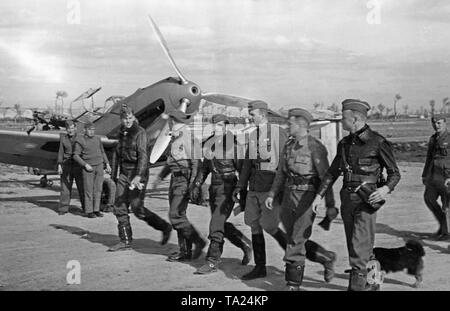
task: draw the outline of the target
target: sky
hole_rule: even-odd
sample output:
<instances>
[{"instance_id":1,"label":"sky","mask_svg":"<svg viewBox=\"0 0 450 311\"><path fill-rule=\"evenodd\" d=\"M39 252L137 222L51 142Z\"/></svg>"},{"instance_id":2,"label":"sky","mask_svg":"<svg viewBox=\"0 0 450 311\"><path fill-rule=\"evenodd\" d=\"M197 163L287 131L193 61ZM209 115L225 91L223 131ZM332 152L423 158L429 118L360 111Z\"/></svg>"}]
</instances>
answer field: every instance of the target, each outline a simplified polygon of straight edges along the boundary
<instances>
[{"instance_id":1,"label":"sky","mask_svg":"<svg viewBox=\"0 0 450 311\"><path fill-rule=\"evenodd\" d=\"M33 0L1 0L0 8L0 108L18 103L23 107L53 107L57 90L68 92L67 103L88 89L101 86L102 90L95 95L96 105L103 105L105 99L113 95L130 95L137 89L150 85L169 76L176 75L155 38L146 16L150 13L163 33L178 66L186 77L200 86L204 92L215 92L266 100L272 109L297 107L312 108L315 102L323 102L325 106L341 102L347 98L360 98L375 106L381 103L392 108L395 94L403 96L398 106L408 105L413 112L421 106L429 107L429 101L434 99L439 107L444 97L450 97L450 2L445 0L184 0Z\"/></svg>"}]
</instances>

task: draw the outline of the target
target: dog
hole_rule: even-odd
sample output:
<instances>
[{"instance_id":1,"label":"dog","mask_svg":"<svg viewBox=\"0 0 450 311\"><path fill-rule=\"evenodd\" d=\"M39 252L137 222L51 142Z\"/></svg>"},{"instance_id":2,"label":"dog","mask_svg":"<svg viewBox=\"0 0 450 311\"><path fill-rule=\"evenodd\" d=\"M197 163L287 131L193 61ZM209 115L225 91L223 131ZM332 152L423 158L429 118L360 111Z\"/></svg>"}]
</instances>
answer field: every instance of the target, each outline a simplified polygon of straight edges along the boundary
<instances>
[{"instance_id":1,"label":"dog","mask_svg":"<svg viewBox=\"0 0 450 311\"><path fill-rule=\"evenodd\" d=\"M387 273L401 271L407 268L407 273L416 277L416 281L413 285L413 287L417 288L421 286L423 279L422 275L424 267L424 263L423 258L425 254L424 248L420 242L416 240L408 240L403 247L388 249L390 248L385 248L377 247L373 250L375 258L380 262L381 270Z\"/></svg>"}]
</instances>

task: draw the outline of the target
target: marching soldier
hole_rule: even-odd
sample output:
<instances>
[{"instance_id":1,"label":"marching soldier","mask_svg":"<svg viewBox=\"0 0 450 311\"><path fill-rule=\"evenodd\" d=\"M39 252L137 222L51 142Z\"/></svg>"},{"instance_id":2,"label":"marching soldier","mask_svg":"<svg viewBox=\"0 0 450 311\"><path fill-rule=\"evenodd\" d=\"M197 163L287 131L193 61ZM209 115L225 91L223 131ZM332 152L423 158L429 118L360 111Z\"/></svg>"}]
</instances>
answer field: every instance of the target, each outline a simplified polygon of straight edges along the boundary
<instances>
[{"instance_id":1,"label":"marching soldier","mask_svg":"<svg viewBox=\"0 0 450 311\"><path fill-rule=\"evenodd\" d=\"M190 130L185 128L178 131L173 131L174 138L171 143L166 165L159 174L155 184L164 179L167 175L171 174L169 193L169 219L173 227L177 232L179 251L169 256L167 260L171 262L188 261L192 259L197 259L201 254L203 249L206 245L206 243L200 234L188 220L186 213L190 197L190 191L194 185L194 181L198 172L199 160L195 159L193 152L193 140ZM194 251L191 250L193 245L195 246Z\"/></svg>"},{"instance_id":2,"label":"marching soldier","mask_svg":"<svg viewBox=\"0 0 450 311\"><path fill-rule=\"evenodd\" d=\"M82 136L78 136L75 142L73 159L82 167L84 201L85 207L85 212L89 218L103 217L103 215L100 211L100 205L104 171L105 167L107 172L111 172L111 168L103 147L103 145L99 137L95 135L95 125L91 122L87 122L84 127L86 133Z\"/></svg>"},{"instance_id":3,"label":"marching soldier","mask_svg":"<svg viewBox=\"0 0 450 311\"><path fill-rule=\"evenodd\" d=\"M263 230L273 236L283 249L286 249L287 241L287 235L279 227L279 203L274 204L272 209L268 209L265 205L265 201L268 197L268 193L274 180L282 148L287 140L286 131L276 124L268 124L268 104L262 101L258 100L248 103L248 109L249 113L252 117L257 129L250 133L249 143L247 153L240 174L238 183L233 193L234 200L238 202L237 195L243 190L249 188L247 195L244 219L246 224L251 227L252 237L252 244L254 255L255 266L253 270L243 276L242 279L249 280L266 276L266 259L265 242Z\"/></svg>"},{"instance_id":4,"label":"marching soldier","mask_svg":"<svg viewBox=\"0 0 450 311\"><path fill-rule=\"evenodd\" d=\"M73 121L66 121L66 134L61 134L58 156L58 173L61 177L61 187L60 204L58 212L60 216L68 213L70 202L73 182L74 178L78 191L82 209L85 210L84 203L83 183L82 176L82 168L74 161L73 156L74 145L77 138L76 125Z\"/></svg>"},{"instance_id":5,"label":"marching soldier","mask_svg":"<svg viewBox=\"0 0 450 311\"><path fill-rule=\"evenodd\" d=\"M447 187L450 185L450 155L448 154L450 149L450 135L447 130L446 119L442 116L437 116L432 118L432 122L435 133L429 140L427 156L422 176L422 181L425 186L424 199L426 204L437 220L439 224L439 229L435 235L440 240L447 240L449 237L449 225L448 221L449 207L449 191ZM442 206L440 206L436 199L441 198Z\"/></svg>"},{"instance_id":6,"label":"marching soldier","mask_svg":"<svg viewBox=\"0 0 450 311\"><path fill-rule=\"evenodd\" d=\"M170 224L148 209L144 207L144 199L149 177L149 167L148 169L149 156L146 131L140 126L133 113L132 109L124 105L120 111L120 115L122 126L120 132L120 138L114 154L112 162L115 169L120 168L120 173L117 181L116 198L114 206L114 214L118 221L118 234L120 239L119 243L111 247L108 251L119 251L131 248L132 238L132 231L128 208L130 207L136 217L144 221L150 226L162 232L162 236L161 245L166 244L170 238L171 228ZM117 178L117 173L112 173L113 178Z\"/></svg>"},{"instance_id":7,"label":"marching soldier","mask_svg":"<svg viewBox=\"0 0 450 311\"><path fill-rule=\"evenodd\" d=\"M326 250L321 246L309 239L312 232L312 227L315 216L312 207L320 182L329 167L326 148L320 141L309 134L309 126L313 118L309 112L301 108L289 109L288 115L289 121L289 130L292 138L288 140L284 147L274 182L266 200L266 207L272 209L274 198L282 190L283 184L285 190L281 205L280 218L289 238L284 258L286 263L285 278L290 290L299 290L303 278L305 263L305 258L323 264L325 269L324 276L326 282L330 282L334 275L334 263L336 259L336 253ZM336 217L337 211L331 187L326 194L327 215L332 219Z\"/></svg>"},{"instance_id":8,"label":"marching soldier","mask_svg":"<svg viewBox=\"0 0 450 311\"><path fill-rule=\"evenodd\" d=\"M351 267L348 290L368 290L375 289L367 283L368 261L372 259L376 225L376 210L380 208L388 193L392 192L400 179L400 174L393 153L391 145L383 136L376 132L372 131L366 123L368 112L370 108L369 104L361 100L349 99L343 101L342 106L343 117L342 121L344 130L351 132L339 142L336 156L322 181L316 198L313 204L315 210L328 190L342 173L344 174L343 187L340 194L342 204L341 211L346 237L349 256L349 262ZM387 176L386 181L381 181L383 168L386 168Z\"/></svg>"},{"instance_id":9,"label":"marching soldier","mask_svg":"<svg viewBox=\"0 0 450 311\"><path fill-rule=\"evenodd\" d=\"M226 222L230 215L234 206L233 195L233 191L237 182L237 178L236 174L238 166L237 159L235 152L235 136L230 132L225 132L225 127L228 122L227 117L221 114L217 114L212 117L212 122L215 126L215 134L205 142L205 145L209 145L211 154L206 154L205 159L198 175L197 175L191 197L195 201L199 198L201 186L211 172L211 184L209 190L209 199L211 210L211 216L209 232L209 237L210 243L206 257L206 263L194 272L197 274L208 274L216 271L219 264L223 249L224 237L228 239L231 243L240 248L244 254L242 261L243 266L248 264L251 259L252 250L250 246L250 240L243 235L232 223Z\"/></svg>"}]
</instances>

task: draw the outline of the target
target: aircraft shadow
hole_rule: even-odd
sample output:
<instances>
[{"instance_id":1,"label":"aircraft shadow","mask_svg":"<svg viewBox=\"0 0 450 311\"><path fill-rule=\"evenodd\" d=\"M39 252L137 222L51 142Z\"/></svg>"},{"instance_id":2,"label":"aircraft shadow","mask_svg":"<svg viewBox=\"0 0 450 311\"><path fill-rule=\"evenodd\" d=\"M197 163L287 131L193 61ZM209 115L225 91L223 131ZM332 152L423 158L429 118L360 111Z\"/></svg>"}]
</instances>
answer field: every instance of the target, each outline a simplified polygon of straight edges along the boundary
<instances>
[{"instance_id":1,"label":"aircraft shadow","mask_svg":"<svg viewBox=\"0 0 450 311\"><path fill-rule=\"evenodd\" d=\"M416 239L421 240L421 242L424 246L442 253L449 254L450 250L441 246L426 242L425 240L432 240L431 235L433 234L431 233L417 232L405 230L398 230L390 226L385 224L377 223L376 226L376 233L382 233L402 238L405 242L410 239Z\"/></svg>"}]
</instances>

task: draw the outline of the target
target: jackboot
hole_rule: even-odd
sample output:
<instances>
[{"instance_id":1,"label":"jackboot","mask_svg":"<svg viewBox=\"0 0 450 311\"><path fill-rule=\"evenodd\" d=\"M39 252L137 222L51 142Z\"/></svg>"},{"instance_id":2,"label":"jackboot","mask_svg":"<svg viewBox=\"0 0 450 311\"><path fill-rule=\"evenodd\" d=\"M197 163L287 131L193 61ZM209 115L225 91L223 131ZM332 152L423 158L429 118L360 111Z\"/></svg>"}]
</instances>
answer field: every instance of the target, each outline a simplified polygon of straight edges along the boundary
<instances>
[{"instance_id":1,"label":"jackboot","mask_svg":"<svg viewBox=\"0 0 450 311\"><path fill-rule=\"evenodd\" d=\"M147 224L157 230L161 231L162 233L162 238L160 243L161 245L165 245L168 241L172 230L172 226L166 221L156 214L151 211L147 210L145 210L145 214L144 218L142 218Z\"/></svg>"},{"instance_id":2,"label":"jackboot","mask_svg":"<svg viewBox=\"0 0 450 311\"><path fill-rule=\"evenodd\" d=\"M252 257L252 252L251 241L240 231L232 224L227 222L225 224L224 237L228 239L231 243L239 248L243 251L242 265L246 265L251 261Z\"/></svg>"},{"instance_id":3,"label":"jackboot","mask_svg":"<svg viewBox=\"0 0 450 311\"><path fill-rule=\"evenodd\" d=\"M191 246L193 243L194 249L194 250L192 254L192 259L196 259L200 257L202 253L202 252L205 247L207 243L206 242L201 236L199 232L191 225L188 231L190 232L189 234L185 235L185 236L190 243L191 241Z\"/></svg>"},{"instance_id":4,"label":"jackboot","mask_svg":"<svg viewBox=\"0 0 450 311\"><path fill-rule=\"evenodd\" d=\"M336 253L327 250L315 242L308 239L305 244L306 254L307 259L311 261L321 263L324 268L324 279L327 284L333 279L335 274L334 269L334 264L337 258Z\"/></svg>"},{"instance_id":5,"label":"jackboot","mask_svg":"<svg viewBox=\"0 0 450 311\"><path fill-rule=\"evenodd\" d=\"M194 274L208 274L212 273L217 272L218 267L220 262L220 258L223 250L223 241L222 243L212 240L210 243L206 257L206 263L195 271Z\"/></svg>"},{"instance_id":6,"label":"jackboot","mask_svg":"<svg viewBox=\"0 0 450 311\"><path fill-rule=\"evenodd\" d=\"M287 283L288 289L291 291L299 291L303 280L305 265L300 263L288 264L287 262L285 270L285 279Z\"/></svg>"},{"instance_id":7,"label":"jackboot","mask_svg":"<svg viewBox=\"0 0 450 311\"><path fill-rule=\"evenodd\" d=\"M111 252L117 251L121 251L131 249L132 235L132 230L130 225L124 226L119 224L118 227L118 233L120 240L119 244L114 245L107 250Z\"/></svg>"},{"instance_id":8,"label":"jackboot","mask_svg":"<svg viewBox=\"0 0 450 311\"><path fill-rule=\"evenodd\" d=\"M288 237L287 234L280 229L278 229L276 233L272 235L278 243L283 249L284 250L286 250L288 241Z\"/></svg>"},{"instance_id":9,"label":"jackboot","mask_svg":"<svg viewBox=\"0 0 450 311\"><path fill-rule=\"evenodd\" d=\"M183 234L180 230L177 230L177 231L179 250L177 253L170 255L167 259L167 261L172 262L179 262L188 261L192 259L192 244L188 243Z\"/></svg>"},{"instance_id":10,"label":"jackboot","mask_svg":"<svg viewBox=\"0 0 450 311\"><path fill-rule=\"evenodd\" d=\"M254 256L255 266L252 271L242 276L242 280L250 280L258 278L266 277L267 274L266 269L266 259L265 242L263 233L257 234L252 235L252 243Z\"/></svg>"},{"instance_id":11,"label":"jackboot","mask_svg":"<svg viewBox=\"0 0 450 311\"><path fill-rule=\"evenodd\" d=\"M369 289L369 285L367 282L367 271L354 269L351 269L350 272L349 280L348 291L366 291Z\"/></svg>"}]
</instances>

